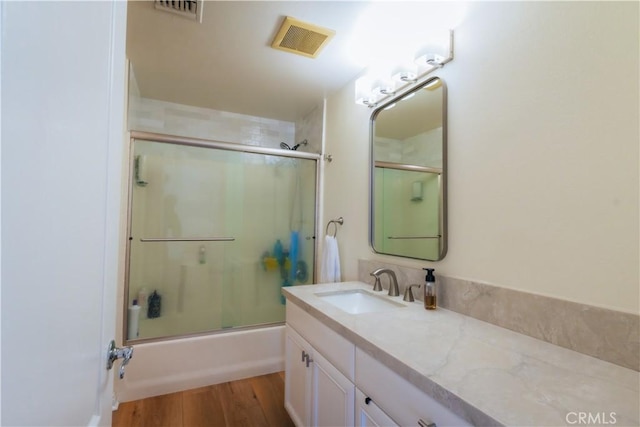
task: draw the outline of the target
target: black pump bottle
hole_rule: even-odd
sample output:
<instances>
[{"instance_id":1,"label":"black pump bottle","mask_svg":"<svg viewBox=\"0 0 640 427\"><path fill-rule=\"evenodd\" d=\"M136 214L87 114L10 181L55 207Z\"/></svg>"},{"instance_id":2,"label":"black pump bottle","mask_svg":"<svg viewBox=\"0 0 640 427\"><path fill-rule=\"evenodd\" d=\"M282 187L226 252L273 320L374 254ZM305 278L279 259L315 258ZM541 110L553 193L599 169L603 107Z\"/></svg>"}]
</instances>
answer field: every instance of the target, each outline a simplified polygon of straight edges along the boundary
<instances>
[{"instance_id":1,"label":"black pump bottle","mask_svg":"<svg viewBox=\"0 0 640 427\"><path fill-rule=\"evenodd\" d=\"M430 310L436 309L436 288L435 277L433 273L435 269L431 268L423 268L423 270L427 270L427 274L425 278L426 281L424 289L424 305L425 309Z\"/></svg>"}]
</instances>

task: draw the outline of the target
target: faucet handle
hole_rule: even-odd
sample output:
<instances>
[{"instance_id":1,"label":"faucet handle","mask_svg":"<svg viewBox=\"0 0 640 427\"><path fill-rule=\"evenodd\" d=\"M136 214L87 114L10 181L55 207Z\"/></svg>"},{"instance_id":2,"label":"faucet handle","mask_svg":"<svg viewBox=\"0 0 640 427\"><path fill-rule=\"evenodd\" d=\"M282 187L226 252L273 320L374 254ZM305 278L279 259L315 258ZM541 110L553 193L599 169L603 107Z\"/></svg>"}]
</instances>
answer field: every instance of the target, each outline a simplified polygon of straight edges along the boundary
<instances>
[{"instance_id":1,"label":"faucet handle","mask_svg":"<svg viewBox=\"0 0 640 427\"><path fill-rule=\"evenodd\" d=\"M375 279L373 290L374 291L378 292L379 291L383 291L382 285L381 284L380 277L372 273L371 272L371 277L372 275Z\"/></svg>"},{"instance_id":2,"label":"faucet handle","mask_svg":"<svg viewBox=\"0 0 640 427\"><path fill-rule=\"evenodd\" d=\"M415 300L411 288L415 287L419 287L422 285L418 284L413 284L405 288L405 292L403 297L403 301L412 302L416 301Z\"/></svg>"}]
</instances>

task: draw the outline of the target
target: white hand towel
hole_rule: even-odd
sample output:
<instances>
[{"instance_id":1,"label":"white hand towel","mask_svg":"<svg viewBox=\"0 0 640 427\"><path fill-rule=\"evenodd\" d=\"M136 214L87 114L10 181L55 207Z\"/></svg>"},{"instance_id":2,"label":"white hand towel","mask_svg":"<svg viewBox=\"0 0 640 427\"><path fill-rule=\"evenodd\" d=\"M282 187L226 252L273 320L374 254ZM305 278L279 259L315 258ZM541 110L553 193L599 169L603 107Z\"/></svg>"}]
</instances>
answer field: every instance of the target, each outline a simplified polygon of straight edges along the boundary
<instances>
[{"instance_id":1,"label":"white hand towel","mask_svg":"<svg viewBox=\"0 0 640 427\"><path fill-rule=\"evenodd\" d=\"M322 264L321 269L321 282L325 283L334 282L341 282L340 267L339 252L337 240L335 237L327 235L324 243Z\"/></svg>"}]
</instances>

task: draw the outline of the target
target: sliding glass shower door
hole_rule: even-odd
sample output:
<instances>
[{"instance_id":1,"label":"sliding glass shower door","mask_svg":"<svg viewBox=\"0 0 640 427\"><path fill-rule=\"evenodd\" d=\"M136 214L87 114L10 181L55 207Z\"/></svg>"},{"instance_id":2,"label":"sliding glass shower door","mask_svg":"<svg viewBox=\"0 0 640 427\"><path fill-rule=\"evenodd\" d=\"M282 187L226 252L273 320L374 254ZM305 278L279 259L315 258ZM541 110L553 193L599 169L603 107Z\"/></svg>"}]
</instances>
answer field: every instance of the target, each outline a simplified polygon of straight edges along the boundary
<instances>
[{"instance_id":1,"label":"sliding glass shower door","mask_svg":"<svg viewBox=\"0 0 640 427\"><path fill-rule=\"evenodd\" d=\"M374 175L375 185L375 239L374 244L377 251L388 254L394 254L411 258L432 259L437 259L442 252L440 234L442 218L441 205L442 180L439 172L407 170L376 166Z\"/></svg>"},{"instance_id":2,"label":"sliding glass shower door","mask_svg":"<svg viewBox=\"0 0 640 427\"><path fill-rule=\"evenodd\" d=\"M316 191L316 159L286 157L275 154L263 154L135 139L133 145L133 165L130 207L127 324L125 330L128 340L169 337L284 322L285 312L280 287L312 283L313 274Z\"/></svg>"}]
</instances>

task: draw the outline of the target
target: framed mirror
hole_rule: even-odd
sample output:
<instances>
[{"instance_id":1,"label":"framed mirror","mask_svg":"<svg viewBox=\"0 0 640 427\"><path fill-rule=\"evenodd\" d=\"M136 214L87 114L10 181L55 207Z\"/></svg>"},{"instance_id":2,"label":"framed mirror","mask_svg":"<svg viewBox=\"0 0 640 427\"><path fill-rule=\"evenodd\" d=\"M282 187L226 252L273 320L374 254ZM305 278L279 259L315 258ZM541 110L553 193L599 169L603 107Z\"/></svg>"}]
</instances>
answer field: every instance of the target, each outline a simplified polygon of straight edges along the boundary
<instances>
[{"instance_id":1,"label":"framed mirror","mask_svg":"<svg viewBox=\"0 0 640 427\"><path fill-rule=\"evenodd\" d=\"M409 91L384 103L374 110L371 119L370 139L371 153L370 204L370 243L374 251L378 253L425 260L435 261L443 259L447 250L447 168L446 143L447 139L446 86L440 77L432 77Z\"/></svg>"}]
</instances>

